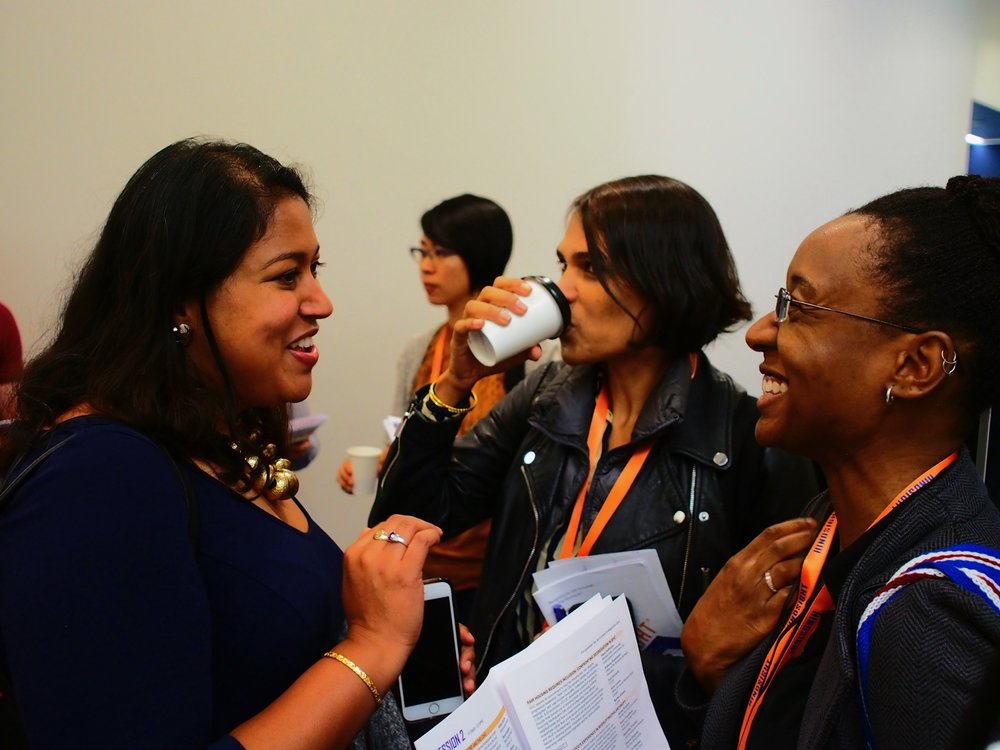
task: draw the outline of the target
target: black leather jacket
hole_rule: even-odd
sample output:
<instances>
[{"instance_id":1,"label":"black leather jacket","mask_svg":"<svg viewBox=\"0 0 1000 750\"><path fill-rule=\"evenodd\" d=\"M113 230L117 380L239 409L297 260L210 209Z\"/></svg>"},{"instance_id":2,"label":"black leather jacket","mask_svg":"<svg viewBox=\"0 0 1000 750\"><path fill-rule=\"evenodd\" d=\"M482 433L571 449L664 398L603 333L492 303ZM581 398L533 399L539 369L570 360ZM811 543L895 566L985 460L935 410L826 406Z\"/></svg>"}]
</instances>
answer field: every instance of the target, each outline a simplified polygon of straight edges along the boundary
<instances>
[{"instance_id":1,"label":"black leather jacket","mask_svg":"<svg viewBox=\"0 0 1000 750\"><path fill-rule=\"evenodd\" d=\"M493 525L483 573L469 625L475 637L480 674L525 646L514 623L515 604L531 586L542 543L556 533L561 535L590 465L586 440L602 372L598 366L571 366L556 361L530 375L469 432L453 444L460 419L433 423L412 406L390 451L368 524L375 525L392 513L405 513L431 520L450 536L491 517ZM658 553L683 619L725 561L771 523L795 516L818 488L813 464L776 450L760 448L753 437L757 416L755 401L700 355L695 377L691 379L688 357L678 359L649 398L634 430L632 442L604 453L595 471L581 524L584 535L636 445L655 437L655 444L632 489L593 547L592 554L653 547ZM647 677L654 694L673 695L673 678L679 663L656 677L661 658L648 660ZM427 391L420 390L413 401L418 407Z\"/></svg>"}]
</instances>

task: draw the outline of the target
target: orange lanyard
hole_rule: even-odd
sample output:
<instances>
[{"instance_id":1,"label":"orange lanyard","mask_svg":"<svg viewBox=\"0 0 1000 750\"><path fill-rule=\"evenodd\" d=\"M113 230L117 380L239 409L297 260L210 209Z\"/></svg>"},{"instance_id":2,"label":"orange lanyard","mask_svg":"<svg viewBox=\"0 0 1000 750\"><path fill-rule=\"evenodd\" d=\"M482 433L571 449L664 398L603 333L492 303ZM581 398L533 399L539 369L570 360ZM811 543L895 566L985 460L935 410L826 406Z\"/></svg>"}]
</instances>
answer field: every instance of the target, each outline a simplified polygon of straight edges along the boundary
<instances>
[{"instance_id":1,"label":"orange lanyard","mask_svg":"<svg viewBox=\"0 0 1000 750\"><path fill-rule=\"evenodd\" d=\"M445 344L448 337L448 327L446 323L441 330L436 339L429 382L433 383L437 381L442 371Z\"/></svg>"},{"instance_id":2,"label":"orange lanyard","mask_svg":"<svg viewBox=\"0 0 1000 750\"><path fill-rule=\"evenodd\" d=\"M588 436L588 447L590 459L589 473L575 503L559 559L574 557L574 549L579 530L585 499L603 447L603 436L607 426L607 417L610 409L607 386L604 382L598 396ZM650 452L652 445L651 441L636 449L612 487L588 533L576 553L579 557L587 556L609 521L623 501ZM697 371L698 353L694 352L689 355L692 381Z\"/></svg>"},{"instance_id":3,"label":"orange lanyard","mask_svg":"<svg viewBox=\"0 0 1000 750\"><path fill-rule=\"evenodd\" d=\"M814 594L837 527L836 513L831 513L803 563L797 599L787 622L766 656L754 687L750 695L740 731L738 750L745 749L752 723L762 703L765 693L782 667L790 660L800 655L806 643L818 626L822 614L834 608L834 602L825 584ZM922 474L902 491L883 510L867 529L872 528L896 507L934 479L937 475L955 461L958 455L956 451Z\"/></svg>"},{"instance_id":4,"label":"orange lanyard","mask_svg":"<svg viewBox=\"0 0 1000 750\"><path fill-rule=\"evenodd\" d=\"M609 409L609 402L606 383L598 395L588 437L588 445L590 460L590 466L587 478L577 497L572 513L561 553L560 559L574 556L574 549L579 529L586 497L603 447L603 436L606 428ZM649 453L652 445L648 442L634 452L619 476L601 507L597 517L576 554L580 557L587 556L598 538L624 499Z\"/></svg>"}]
</instances>

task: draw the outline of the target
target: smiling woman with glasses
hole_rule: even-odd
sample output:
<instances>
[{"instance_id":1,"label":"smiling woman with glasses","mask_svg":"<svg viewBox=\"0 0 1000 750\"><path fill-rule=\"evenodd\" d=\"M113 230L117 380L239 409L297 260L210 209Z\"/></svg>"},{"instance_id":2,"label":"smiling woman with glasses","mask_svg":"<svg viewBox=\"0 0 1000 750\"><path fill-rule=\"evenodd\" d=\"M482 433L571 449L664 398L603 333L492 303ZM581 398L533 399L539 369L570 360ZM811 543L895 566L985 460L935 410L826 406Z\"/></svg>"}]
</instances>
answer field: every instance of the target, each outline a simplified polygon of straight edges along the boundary
<instances>
[{"instance_id":1,"label":"smiling woman with glasses","mask_svg":"<svg viewBox=\"0 0 1000 750\"><path fill-rule=\"evenodd\" d=\"M803 540L802 529L773 529L733 558L686 621L682 643L694 677L678 686L692 707L712 692L701 748L966 748L958 736L978 686L1000 654L1000 518L963 443L979 412L1000 397L1000 180L956 176L943 188L915 188L887 195L818 228L803 241L788 267L787 287L778 290L775 313L760 318L746 334L748 345L761 354L762 391L756 437L764 445L785 447L817 461L830 488L807 509L821 526ZM731 591L756 580L758 599L746 603L752 627L735 628L718 614L731 610ZM792 292L830 304L798 300Z\"/></svg>"}]
</instances>

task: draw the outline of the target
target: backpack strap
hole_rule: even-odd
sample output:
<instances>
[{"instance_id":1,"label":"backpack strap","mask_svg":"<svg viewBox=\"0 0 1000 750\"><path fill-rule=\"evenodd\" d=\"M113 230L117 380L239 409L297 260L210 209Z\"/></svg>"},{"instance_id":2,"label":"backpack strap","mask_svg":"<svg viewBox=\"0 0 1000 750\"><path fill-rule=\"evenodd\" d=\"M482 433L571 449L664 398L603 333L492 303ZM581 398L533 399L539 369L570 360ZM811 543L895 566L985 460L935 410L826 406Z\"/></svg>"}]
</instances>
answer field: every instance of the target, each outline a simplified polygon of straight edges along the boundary
<instances>
[{"instance_id":1,"label":"backpack strap","mask_svg":"<svg viewBox=\"0 0 1000 750\"><path fill-rule=\"evenodd\" d=\"M13 465L10 472L0 483L0 511L13 494L13 493L36 468L54 453L75 437L77 433L73 433L54 445L50 446L22 470L14 475L18 461Z\"/></svg>"},{"instance_id":2,"label":"backpack strap","mask_svg":"<svg viewBox=\"0 0 1000 750\"><path fill-rule=\"evenodd\" d=\"M861 710L867 746L871 750L876 747L868 710L870 700L869 687L869 665L872 635L875 621L880 611L910 583L926 579L948 579L981 598L1000 616L1000 551L983 546L970 544L941 549L918 556L902 566L876 594L865 610L859 622L857 634L857 652Z\"/></svg>"},{"instance_id":3,"label":"backpack strap","mask_svg":"<svg viewBox=\"0 0 1000 750\"><path fill-rule=\"evenodd\" d=\"M194 491L189 478L174 456L158 441L147 435L146 437L160 449L168 460L181 487L187 510L189 536L196 553L200 546L200 525L198 507ZM16 490L40 465L61 448L76 437L78 433L72 433L64 439L50 446L21 470L16 472L18 461L13 464L10 474L0 480L0 510L1 512Z\"/></svg>"}]
</instances>

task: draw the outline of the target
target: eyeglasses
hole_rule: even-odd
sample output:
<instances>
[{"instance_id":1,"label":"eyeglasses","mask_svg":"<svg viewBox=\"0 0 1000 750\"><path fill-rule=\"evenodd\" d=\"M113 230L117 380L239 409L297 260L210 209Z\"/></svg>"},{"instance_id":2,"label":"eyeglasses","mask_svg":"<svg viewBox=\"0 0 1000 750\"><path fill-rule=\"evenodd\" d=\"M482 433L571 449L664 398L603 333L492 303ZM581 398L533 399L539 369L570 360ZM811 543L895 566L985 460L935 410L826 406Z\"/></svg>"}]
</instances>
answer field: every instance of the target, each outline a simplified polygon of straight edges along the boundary
<instances>
[{"instance_id":1,"label":"eyeglasses","mask_svg":"<svg viewBox=\"0 0 1000 750\"><path fill-rule=\"evenodd\" d=\"M448 248L440 247L425 248L421 247L412 247L408 250L415 262L420 263L426 259L431 259L432 261L445 260L456 255L456 251Z\"/></svg>"},{"instance_id":2,"label":"eyeglasses","mask_svg":"<svg viewBox=\"0 0 1000 750\"><path fill-rule=\"evenodd\" d=\"M776 296L777 300L775 309L776 321L781 324L787 320L790 305L817 309L841 314L880 325L888 326L913 333L924 333L919 329L851 312L794 299L786 288L780 288Z\"/></svg>"}]
</instances>

